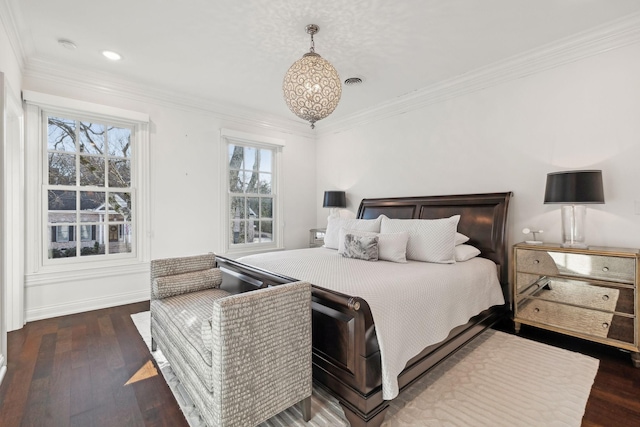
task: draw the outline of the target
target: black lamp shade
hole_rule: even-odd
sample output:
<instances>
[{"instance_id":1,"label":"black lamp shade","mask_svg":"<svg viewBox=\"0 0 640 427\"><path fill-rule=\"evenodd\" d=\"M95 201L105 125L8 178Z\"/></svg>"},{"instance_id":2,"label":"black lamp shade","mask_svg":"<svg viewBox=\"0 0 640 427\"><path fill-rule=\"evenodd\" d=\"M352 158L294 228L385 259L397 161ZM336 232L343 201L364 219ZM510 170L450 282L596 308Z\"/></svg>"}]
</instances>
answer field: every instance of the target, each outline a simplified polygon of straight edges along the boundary
<instances>
[{"instance_id":1,"label":"black lamp shade","mask_svg":"<svg viewBox=\"0 0 640 427\"><path fill-rule=\"evenodd\" d=\"M324 194L323 207L336 208L346 208L346 197L344 191L325 191Z\"/></svg>"},{"instance_id":2,"label":"black lamp shade","mask_svg":"<svg viewBox=\"0 0 640 427\"><path fill-rule=\"evenodd\" d=\"M602 175L601 170L585 170L581 171L573 171L549 173L547 177L544 204L605 204L604 197Z\"/></svg>"}]
</instances>

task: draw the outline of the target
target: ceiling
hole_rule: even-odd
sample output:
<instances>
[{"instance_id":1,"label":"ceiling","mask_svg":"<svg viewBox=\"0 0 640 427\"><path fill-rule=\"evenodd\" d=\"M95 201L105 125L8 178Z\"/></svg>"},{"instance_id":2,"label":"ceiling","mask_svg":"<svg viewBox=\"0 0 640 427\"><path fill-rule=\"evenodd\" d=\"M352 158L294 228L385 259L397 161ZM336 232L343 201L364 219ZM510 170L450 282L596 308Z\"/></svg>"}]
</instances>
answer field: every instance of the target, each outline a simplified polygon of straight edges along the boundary
<instances>
[{"instance_id":1,"label":"ceiling","mask_svg":"<svg viewBox=\"0 0 640 427\"><path fill-rule=\"evenodd\" d=\"M315 51L336 66L342 80L356 76L364 80L363 85L343 87L342 100L334 113L326 121L344 117L518 54L591 29L640 11L640 0L290 0L120 0L98 1L76 0L0 0L8 3L18 33L27 70L35 63L61 68L72 67L90 76L100 76L107 80L130 83L152 90L159 89L191 98L293 118L282 98L282 79L289 66L310 48L305 26L311 23L319 25L320 31L315 37ZM120 62L107 61L101 54L103 49L114 50L124 56ZM60 38L72 40L78 47L72 51L57 43Z\"/></svg>"}]
</instances>

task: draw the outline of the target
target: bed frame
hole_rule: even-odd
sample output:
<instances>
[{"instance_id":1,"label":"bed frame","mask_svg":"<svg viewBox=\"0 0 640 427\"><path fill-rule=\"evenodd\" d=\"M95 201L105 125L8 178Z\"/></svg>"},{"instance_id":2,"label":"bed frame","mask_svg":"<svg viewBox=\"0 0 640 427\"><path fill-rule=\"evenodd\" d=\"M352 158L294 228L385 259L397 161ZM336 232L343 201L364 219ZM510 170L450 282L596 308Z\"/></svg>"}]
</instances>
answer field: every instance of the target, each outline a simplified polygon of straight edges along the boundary
<instances>
[{"instance_id":1,"label":"bed frame","mask_svg":"<svg viewBox=\"0 0 640 427\"><path fill-rule=\"evenodd\" d=\"M352 427L376 427L381 425L390 403L382 399L380 355L373 318L368 303L357 296L347 295L314 286L312 298L313 320L313 381L338 399ZM469 243L482 251L480 255L495 262L507 304L490 308L471 319L469 323L455 328L444 341L428 347L408 362L398 379L401 392L439 363L498 321L508 315L511 298L508 284L507 213L511 192L486 194L370 199L362 199L357 216L362 219L374 219L383 214L390 218L407 219L435 219L461 214L458 231L470 237ZM223 271L227 283L241 287L263 287L290 282L296 279L246 265L218 255L217 264Z\"/></svg>"}]
</instances>

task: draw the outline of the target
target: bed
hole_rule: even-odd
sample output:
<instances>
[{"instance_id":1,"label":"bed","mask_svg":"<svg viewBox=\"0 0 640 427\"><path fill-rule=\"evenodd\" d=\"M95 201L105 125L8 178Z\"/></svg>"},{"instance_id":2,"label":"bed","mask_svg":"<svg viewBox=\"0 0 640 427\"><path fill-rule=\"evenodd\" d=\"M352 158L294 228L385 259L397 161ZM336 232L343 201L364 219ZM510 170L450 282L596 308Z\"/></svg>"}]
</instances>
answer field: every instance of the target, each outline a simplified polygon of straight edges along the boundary
<instances>
[{"instance_id":1,"label":"bed","mask_svg":"<svg viewBox=\"0 0 640 427\"><path fill-rule=\"evenodd\" d=\"M381 358L381 348L371 308L367 300L358 295L339 292L325 287L314 286L312 299L313 317L313 380L337 398L352 426L380 426L390 403L383 395L383 364ZM397 376L397 387L401 391L422 376L441 361L508 314L511 300L509 291L506 240L507 211L511 192L483 194L398 198L364 199L359 206L357 217L361 219L374 219L382 215L397 219L436 219L460 215L457 230L470 238L469 243L481 251L480 257L492 260L506 304L495 305L473 316L467 323L454 327L445 339L416 352ZM276 285L293 281L297 278L217 255L217 263L226 276L226 281L242 286L261 287ZM415 325L407 328L425 329L417 320Z\"/></svg>"}]
</instances>

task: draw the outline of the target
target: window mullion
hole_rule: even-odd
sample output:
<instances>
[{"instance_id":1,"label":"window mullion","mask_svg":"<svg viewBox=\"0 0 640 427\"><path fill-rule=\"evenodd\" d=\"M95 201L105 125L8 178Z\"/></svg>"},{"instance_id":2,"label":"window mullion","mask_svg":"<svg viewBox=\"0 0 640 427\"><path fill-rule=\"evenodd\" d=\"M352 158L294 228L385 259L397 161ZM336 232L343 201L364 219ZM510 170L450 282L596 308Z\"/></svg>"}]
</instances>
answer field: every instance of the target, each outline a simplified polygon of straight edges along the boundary
<instances>
[{"instance_id":1,"label":"window mullion","mask_svg":"<svg viewBox=\"0 0 640 427\"><path fill-rule=\"evenodd\" d=\"M76 220L74 237L76 250L76 254L75 255L76 259L79 259L81 252L81 246L78 239L80 218L80 200L81 168L80 170L81 165L80 156L81 156L80 143L80 121L76 119L75 124L75 145L76 151L75 155L76 165L76 186L75 190L76 198Z\"/></svg>"},{"instance_id":2,"label":"window mullion","mask_svg":"<svg viewBox=\"0 0 640 427\"><path fill-rule=\"evenodd\" d=\"M108 170L109 164L109 149L108 145L109 131L109 125L105 123L104 126L104 146L103 159L105 175L105 188L109 188L109 168Z\"/></svg>"},{"instance_id":3,"label":"window mullion","mask_svg":"<svg viewBox=\"0 0 640 427\"><path fill-rule=\"evenodd\" d=\"M81 166L80 157L81 153L80 148L80 121L76 120L75 123L75 132L74 130L75 138L75 145L76 151L75 149L76 172L76 187L80 187Z\"/></svg>"},{"instance_id":4,"label":"window mullion","mask_svg":"<svg viewBox=\"0 0 640 427\"><path fill-rule=\"evenodd\" d=\"M103 229L104 240L105 252L106 256L110 254L110 246L109 242L110 232L110 224L109 220L110 220L109 216L110 206L110 189L106 186L105 197L105 201Z\"/></svg>"}]
</instances>

